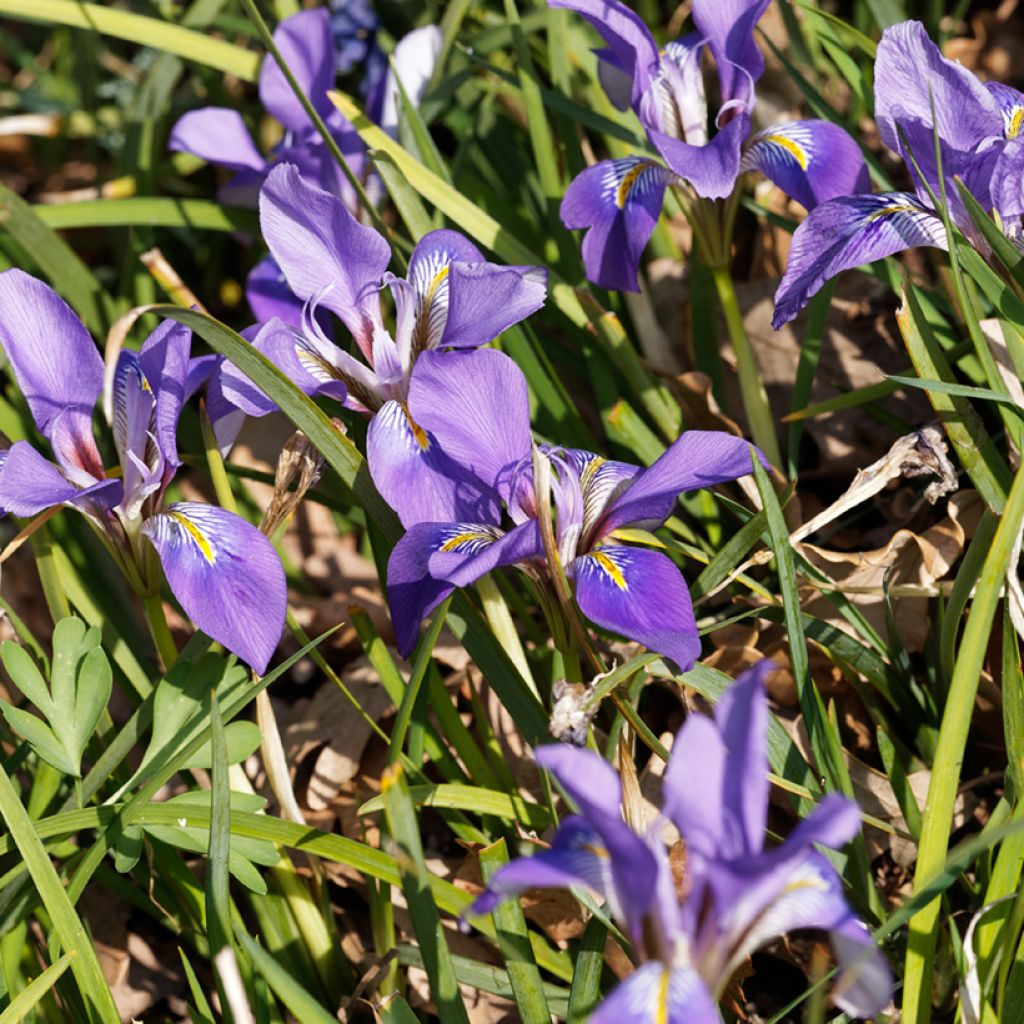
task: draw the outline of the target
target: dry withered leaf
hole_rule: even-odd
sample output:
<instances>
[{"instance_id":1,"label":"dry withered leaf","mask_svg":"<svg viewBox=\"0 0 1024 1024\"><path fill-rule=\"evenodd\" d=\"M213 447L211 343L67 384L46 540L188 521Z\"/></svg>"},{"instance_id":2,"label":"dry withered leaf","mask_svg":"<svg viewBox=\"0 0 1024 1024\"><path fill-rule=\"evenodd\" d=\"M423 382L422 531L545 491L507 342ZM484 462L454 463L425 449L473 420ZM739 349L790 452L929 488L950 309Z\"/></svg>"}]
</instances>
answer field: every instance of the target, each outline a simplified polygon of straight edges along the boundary
<instances>
[{"instance_id":1,"label":"dry withered leaf","mask_svg":"<svg viewBox=\"0 0 1024 1024\"><path fill-rule=\"evenodd\" d=\"M283 741L288 762L297 766L311 756L314 760L299 771L300 776L308 778L303 791L297 794L301 802L313 810L325 810L338 794L343 784L353 779L358 771L365 747L373 732L371 725L353 707L351 702L333 683L325 682L310 699L297 701L292 707L289 723L283 731ZM364 712L374 721L379 720L393 704L375 671L366 659L359 659L343 672L343 681Z\"/></svg>"}]
</instances>

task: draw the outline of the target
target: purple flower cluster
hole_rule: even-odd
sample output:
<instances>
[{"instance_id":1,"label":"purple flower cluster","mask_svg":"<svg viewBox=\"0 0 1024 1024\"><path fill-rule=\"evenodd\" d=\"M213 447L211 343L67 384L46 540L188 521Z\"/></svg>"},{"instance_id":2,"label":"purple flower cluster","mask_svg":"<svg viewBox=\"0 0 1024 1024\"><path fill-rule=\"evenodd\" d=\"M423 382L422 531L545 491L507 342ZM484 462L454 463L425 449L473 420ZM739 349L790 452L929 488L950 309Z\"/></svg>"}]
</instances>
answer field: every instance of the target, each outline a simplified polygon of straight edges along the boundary
<instances>
[{"instance_id":1,"label":"purple flower cluster","mask_svg":"<svg viewBox=\"0 0 1024 1024\"><path fill-rule=\"evenodd\" d=\"M596 754L564 745L541 746L535 757L552 774L578 811L562 820L549 849L500 868L468 914L488 914L499 902L529 889L581 886L599 893L633 945L641 963L592 1013L592 1024L721 1024L717 1005L731 979L749 955L776 937L797 929L827 930L840 967L832 998L850 1016L871 1017L881 1012L891 999L892 981L887 962L847 903L839 876L815 846L838 849L860 831L858 807L839 795L828 795L780 846L764 848L769 789L766 744L768 709L762 681L772 666L767 660L741 676L718 701L713 718L691 714L676 738L664 779L663 816L677 828L687 847L682 881L674 877L657 821L641 835L623 821L621 784L613 768Z\"/></svg>"},{"instance_id":2,"label":"purple flower cluster","mask_svg":"<svg viewBox=\"0 0 1024 1024\"><path fill-rule=\"evenodd\" d=\"M754 132L755 85L764 70L764 59L754 39L755 27L771 0L693 0L694 31L660 49L642 20L619 0L549 0L550 5L578 11L595 27L606 45L597 52L602 84L613 103L621 109L633 109L664 164L641 154L600 162L584 170L571 184L561 204L561 219L570 229L586 229L582 252L589 280L611 289L636 290L640 257L658 220L667 186L687 184L695 197L695 229L707 202L732 197L743 172L759 170L809 210L831 198L868 189L868 177L859 147L840 126L821 120L792 121ZM713 56L717 67L720 105L709 128L709 110L701 64L705 52ZM715 239L718 248L728 248L728 237Z\"/></svg>"},{"instance_id":3,"label":"purple flower cluster","mask_svg":"<svg viewBox=\"0 0 1024 1024\"><path fill-rule=\"evenodd\" d=\"M56 462L50 462L25 440L0 451L0 515L32 516L54 506L66 505L83 512L137 593L144 597L158 593L162 572L181 606L197 626L263 673L278 643L285 618L287 597L284 571L270 542L254 527L225 509L191 501L164 505L164 495L180 464L175 435L183 404L209 372L208 359L190 360L191 332L171 321L154 330L138 352L122 351L115 368L112 397L112 430L119 471L106 472L93 432L92 416L104 387L104 363L83 324L52 288L15 268L0 274L0 341L14 377L41 434L49 442Z\"/></svg>"},{"instance_id":4,"label":"purple flower cluster","mask_svg":"<svg viewBox=\"0 0 1024 1024\"><path fill-rule=\"evenodd\" d=\"M822 285L840 272L922 244L945 249L948 245L943 217L936 205L944 194L952 223L983 251L987 250L962 202L955 182L958 177L985 211L995 211L1009 238L1018 244L1024 204L1024 140L1019 136L1024 117L1024 94L999 83L983 83L963 66L944 57L919 22L909 20L886 29L879 44L875 66L875 116L883 142L905 161L916 191L840 196L817 206L795 232L787 268L775 296L775 327L793 319Z\"/></svg>"}]
</instances>

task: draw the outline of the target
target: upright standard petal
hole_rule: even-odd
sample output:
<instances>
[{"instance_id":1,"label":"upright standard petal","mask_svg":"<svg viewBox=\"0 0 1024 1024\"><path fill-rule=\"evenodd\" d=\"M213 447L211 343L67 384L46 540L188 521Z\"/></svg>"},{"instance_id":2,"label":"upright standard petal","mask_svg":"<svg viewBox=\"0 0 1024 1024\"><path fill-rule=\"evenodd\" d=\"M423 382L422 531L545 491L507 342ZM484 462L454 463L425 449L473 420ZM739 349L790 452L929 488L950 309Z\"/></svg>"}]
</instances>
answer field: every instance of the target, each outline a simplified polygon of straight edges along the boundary
<instances>
[{"instance_id":1,"label":"upright standard petal","mask_svg":"<svg viewBox=\"0 0 1024 1024\"><path fill-rule=\"evenodd\" d=\"M389 245L376 231L357 222L341 200L304 181L296 167L284 163L271 172L260 194L260 218L264 237L274 258L295 294L304 300L319 296L319 303L337 314L349 329L364 353L371 352L374 327L380 323L379 287L390 258Z\"/></svg>"},{"instance_id":2,"label":"upright standard petal","mask_svg":"<svg viewBox=\"0 0 1024 1024\"><path fill-rule=\"evenodd\" d=\"M186 113L175 123L168 140L168 148L173 151L190 153L210 163L237 171L263 172L267 162L257 148L240 113L232 108L208 107Z\"/></svg>"},{"instance_id":3,"label":"upright standard petal","mask_svg":"<svg viewBox=\"0 0 1024 1024\"><path fill-rule=\"evenodd\" d=\"M613 818L621 816L622 788L619 775L608 761L592 751L578 748L562 743L549 743L537 748L535 754L537 763L552 773L571 799L585 816L590 817L600 813Z\"/></svg>"},{"instance_id":4,"label":"upright standard petal","mask_svg":"<svg viewBox=\"0 0 1024 1024\"><path fill-rule=\"evenodd\" d=\"M333 109L326 93L335 85L335 57L329 11L324 7L299 12L283 20L273 32L274 41L284 61L317 112L323 115ZM291 131L300 131L309 124L309 118L273 56L268 53L260 70L259 88L260 98L266 110Z\"/></svg>"},{"instance_id":5,"label":"upright standard petal","mask_svg":"<svg viewBox=\"0 0 1024 1024\"><path fill-rule=\"evenodd\" d=\"M139 365L154 393L155 401L153 432L157 446L165 462L166 469L172 472L181 464L177 454L176 435L178 422L185 399L190 365L191 330L172 320L168 320L154 331L143 344L138 355Z\"/></svg>"},{"instance_id":6,"label":"upright standard petal","mask_svg":"<svg viewBox=\"0 0 1024 1024\"><path fill-rule=\"evenodd\" d=\"M660 61L658 47L646 25L637 14L616 0L549 0L549 6L572 10L584 16L601 36L608 48L598 53L600 58L631 79L630 102L635 107L656 73Z\"/></svg>"},{"instance_id":7,"label":"upright standard petal","mask_svg":"<svg viewBox=\"0 0 1024 1024\"><path fill-rule=\"evenodd\" d=\"M575 582L576 602L586 617L604 628L633 640L674 661L683 673L692 668L700 652L700 643L688 589L678 568L668 557L658 552L640 548L605 546L578 557L567 569Z\"/></svg>"},{"instance_id":8,"label":"upright standard petal","mask_svg":"<svg viewBox=\"0 0 1024 1024\"><path fill-rule=\"evenodd\" d=\"M764 71L764 58L754 37L755 26L769 6L770 0L693 0L693 18L699 33L706 39L717 64L723 104L736 100L742 101L749 109L753 102L753 85Z\"/></svg>"},{"instance_id":9,"label":"upright standard petal","mask_svg":"<svg viewBox=\"0 0 1024 1024\"><path fill-rule=\"evenodd\" d=\"M817 120L805 120L779 124L754 135L746 147L741 166L743 170L758 170L771 180L784 192L810 210L822 202L835 197L870 191L870 180L860 147L843 128L830 122Z\"/></svg>"},{"instance_id":10,"label":"upright standard petal","mask_svg":"<svg viewBox=\"0 0 1024 1024\"><path fill-rule=\"evenodd\" d=\"M907 119L917 119L930 129L934 125L941 142L951 148L972 152L985 142L1003 135L1003 118L998 101L972 72L958 63L945 58L919 21L906 21L886 28L878 45L875 66L875 115L883 142L895 152L901 152L898 126Z\"/></svg>"},{"instance_id":11,"label":"upright standard petal","mask_svg":"<svg viewBox=\"0 0 1024 1024\"><path fill-rule=\"evenodd\" d=\"M388 133L397 138L401 105L398 82L414 109L419 107L432 77L442 48L443 36L441 28L436 25L427 25L409 32L396 45L391 58L391 67L385 77L383 88L377 90L372 103L368 97L367 114Z\"/></svg>"},{"instance_id":12,"label":"upright standard petal","mask_svg":"<svg viewBox=\"0 0 1024 1024\"><path fill-rule=\"evenodd\" d=\"M10 269L0 274L0 342L37 425L43 434L49 438L51 425L65 410L74 409L90 417L103 387L103 360L84 326L68 305L52 288L18 269Z\"/></svg>"},{"instance_id":13,"label":"upright standard petal","mask_svg":"<svg viewBox=\"0 0 1024 1024\"><path fill-rule=\"evenodd\" d=\"M591 1024L720 1024L722 1018L707 988L696 971L692 967L674 966L670 967L655 959L642 965L625 978L600 1004L589 1018Z\"/></svg>"},{"instance_id":14,"label":"upright standard petal","mask_svg":"<svg viewBox=\"0 0 1024 1024\"><path fill-rule=\"evenodd\" d=\"M302 325L303 302L290 289L282 271L272 258L268 256L256 264L246 278L246 298L256 320L262 323L276 317L288 326L299 329Z\"/></svg>"},{"instance_id":15,"label":"upright standard petal","mask_svg":"<svg viewBox=\"0 0 1024 1024\"><path fill-rule=\"evenodd\" d=\"M412 420L402 404L393 400L386 403L374 416L369 427L367 439L367 462L376 487L407 528L419 522L452 522L456 521L499 522L501 505L498 493L449 456L438 444L435 438Z\"/></svg>"},{"instance_id":16,"label":"upright standard petal","mask_svg":"<svg viewBox=\"0 0 1024 1024\"><path fill-rule=\"evenodd\" d=\"M588 279L600 286L615 290L639 291L638 271L642 253L660 217L665 189L675 177L660 164L638 157L603 161L581 172L570 185L561 203L560 215L565 227L572 229L586 229L582 249Z\"/></svg>"},{"instance_id":17,"label":"upright standard petal","mask_svg":"<svg viewBox=\"0 0 1024 1024\"><path fill-rule=\"evenodd\" d=\"M795 232L786 269L775 296L774 326L776 330L795 317L825 282L844 270L869 263L918 245L947 248L945 229L940 218L911 193L888 193L876 195L868 194L832 199L813 210Z\"/></svg>"},{"instance_id":18,"label":"upright standard petal","mask_svg":"<svg viewBox=\"0 0 1024 1024\"><path fill-rule=\"evenodd\" d=\"M739 113L717 131L707 144L692 145L662 131L652 124L646 124L649 137L669 167L675 174L689 182L698 195L712 199L725 198L733 192L741 167L742 146L750 132L750 119L745 113Z\"/></svg>"},{"instance_id":19,"label":"upright standard petal","mask_svg":"<svg viewBox=\"0 0 1024 1024\"><path fill-rule=\"evenodd\" d=\"M284 625L287 602L286 582L283 569L273 546L260 531L236 515L218 507L194 502L184 502L171 505L145 522L142 529L158 553L170 589L194 624L263 674L277 646Z\"/></svg>"},{"instance_id":20,"label":"upright standard petal","mask_svg":"<svg viewBox=\"0 0 1024 1024\"><path fill-rule=\"evenodd\" d=\"M470 351L426 352L417 360L410 383L408 405L413 420L436 438L443 451L508 501L513 470L531 451L532 441L527 387L522 372L510 358L495 350L479 349Z\"/></svg>"},{"instance_id":21,"label":"upright standard petal","mask_svg":"<svg viewBox=\"0 0 1024 1024\"><path fill-rule=\"evenodd\" d=\"M752 459L757 451L745 438L719 431L690 430L683 433L650 467L634 476L631 481L611 502L593 531L596 540L621 527L636 526L651 529L661 525L670 514L680 493L707 487L737 479L752 472ZM764 466L768 468L767 460L758 453Z\"/></svg>"}]
</instances>

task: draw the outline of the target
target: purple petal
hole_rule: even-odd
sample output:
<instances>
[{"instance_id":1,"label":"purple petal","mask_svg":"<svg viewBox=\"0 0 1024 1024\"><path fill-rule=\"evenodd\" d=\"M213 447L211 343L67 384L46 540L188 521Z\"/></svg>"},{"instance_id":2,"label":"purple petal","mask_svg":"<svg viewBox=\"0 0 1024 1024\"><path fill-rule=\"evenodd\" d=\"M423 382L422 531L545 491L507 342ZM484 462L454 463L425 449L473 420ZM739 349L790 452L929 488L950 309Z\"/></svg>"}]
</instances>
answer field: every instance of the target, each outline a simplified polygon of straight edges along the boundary
<instances>
[{"instance_id":1,"label":"purple petal","mask_svg":"<svg viewBox=\"0 0 1024 1024\"><path fill-rule=\"evenodd\" d=\"M855 803L836 793L830 793L825 796L810 815L799 823L787 839L786 847L810 846L815 844L838 850L860 833L861 825L860 811ZM767 770L767 756L762 752L765 774ZM767 783L765 789L765 804L767 801Z\"/></svg>"},{"instance_id":2,"label":"purple petal","mask_svg":"<svg viewBox=\"0 0 1024 1024\"><path fill-rule=\"evenodd\" d=\"M861 150L855 141L839 126L827 121L808 120L776 125L755 135L745 151L742 163L743 170L756 169L772 180L780 189L810 210L822 202L835 197L870 191L870 181Z\"/></svg>"},{"instance_id":3,"label":"purple petal","mask_svg":"<svg viewBox=\"0 0 1024 1024\"><path fill-rule=\"evenodd\" d=\"M271 171L261 192L260 212L263 234L274 258L295 294L304 300L319 296L321 304L337 314L350 330L364 353L370 351L374 326L380 323L379 285L390 258L388 243L373 229L359 224L339 199L304 181L294 165L284 164Z\"/></svg>"},{"instance_id":4,"label":"purple petal","mask_svg":"<svg viewBox=\"0 0 1024 1024\"><path fill-rule=\"evenodd\" d=\"M839 964L840 973L832 991L833 1000L848 1016L867 1019L875 1017L882 1013L892 999L893 979L889 965L864 925L851 914L839 925L830 930L831 943Z\"/></svg>"},{"instance_id":5,"label":"purple petal","mask_svg":"<svg viewBox=\"0 0 1024 1024\"><path fill-rule=\"evenodd\" d=\"M701 63L706 41L699 33L692 33L668 44L665 48L660 72L641 102L640 109L641 120L647 125L667 135L698 146L706 145L708 138L708 106Z\"/></svg>"},{"instance_id":6,"label":"purple petal","mask_svg":"<svg viewBox=\"0 0 1024 1024\"><path fill-rule=\"evenodd\" d=\"M577 748L567 744L551 743L537 748L534 755L537 763L552 773L571 799L586 817L603 814L612 818L621 818L622 787L619 776L609 762L592 751Z\"/></svg>"},{"instance_id":7,"label":"purple petal","mask_svg":"<svg viewBox=\"0 0 1024 1024\"><path fill-rule=\"evenodd\" d=\"M648 87L660 63L658 48L649 30L638 15L617 0L549 0L549 6L572 10L582 15L598 31L608 48L599 52L599 56L632 80L630 103L635 106Z\"/></svg>"},{"instance_id":8,"label":"purple petal","mask_svg":"<svg viewBox=\"0 0 1024 1024\"><path fill-rule=\"evenodd\" d=\"M113 384L113 427L114 441L122 469L126 504L125 511L129 517L134 517L145 499L159 489L164 479L164 461L161 453L153 443L153 429L155 410L155 393L140 366L138 354L124 349L119 353Z\"/></svg>"},{"instance_id":9,"label":"purple petal","mask_svg":"<svg viewBox=\"0 0 1024 1024\"><path fill-rule=\"evenodd\" d=\"M544 305L547 287L547 271L541 267L501 266L487 262L476 264L456 263L451 266L448 277L449 287L449 302L446 326L439 344L443 347L475 347L488 343L509 327L525 319Z\"/></svg>"},{"instance_id":10,"label":"purple petal","mask_svg":"<svg viewBox=\"0 0 1024 1024\"><path fill-rule=\"evenodd\" d=\"M143 344L139 352L139 365L155 395L154 435L159 449L169 468L175 469L181 464L177 454L176 437L177 425L185 399L190 365L191 330L169 319L154 331Z\"/></svg>"},{"instance_id":11,"label":"purple petal","mask_svg":"<svg viewBox=\"0 0 1024 1024\"><path fill-rule=\"evenodd\" d=\"M606 536L617 528L634 525L650 529L661 525L670 514L680 493L735 480L752 472L753 446L743 438L725 432L690 430L685 432L648 468L637 474L632 481L612 502L596 531L597 538ZM768 468L767 460L759 454L763 464Z\"/></svg>"},{"instance_id":12,"label":"purple petal","mask_svg":"<svg viewBox=\"0 0 1024 1024\"><path fill-rule=\"evenodd\" d=\"M49 286L17 269L0 272L0 341L20 389L41 432L49 439L53 433L55 422L65 413L61 426L59 449L69 468L84 468L93 479L102 476L102 464L91 430L91 416L103 386L103 361L85 327L67 304Z\"/></svg>"},{"instance_id":13,"label":"purple petal","mask_svg":"<svg viewBox=\"0 0 1024 1024\"><path fill-rule=\"evenodd\" d=\"M325 7L300 12L283 20L273 32L273 39L285 63L317 112L324 115L333 108L326 94L335 84L335 59L329 12ZM259 86L260 99L267 111L291 131L300 131L309 125L309 118L273 56L267 54L260 71Z\"/></svg>"},{"instance_id":14,"label":"purple petal","mask_svg":"<svg viewBox=\"0 0 1024 1024\"><path fill-rule=\"evenodd\" d=\"M655 551L630 547L603 547L577 558L569 567L576 584L576 601L585 616L600 626L640 643L653 651L673 660L683 672L692 668L700 652L700 644L688 589L679 570L669 558Z\"/></svg>"},{"instance_id":15,"label":"purple petal","mask_svg":"<svg viewBox=\"0 0 1024 1024\"><path fill-rule=\"evenodd\" d=\"M1018 139L1003 147L997 158L990 181L989 196L991 205L998 213L1004 224L1014 224L1024 215L1024 145L1024 139ZM965 183L974 195L974 190L969 182Z\"/></svg>"},{"instance_id":16,"label":"purple petal","mask_svg":"<svg viewBox=\"0 0 1024 1024\"><path fill-rule=\"evenodd\" d=\"M996 97L965 67L944 57L919 21L907 21L889 27L884 32L878 46L875 67L875 115L883 142L895 152L902 152L897 126L908 119L916 119L929 129L933 126L932 109L938 134L943 145L973 153L984 141L1004 135L1003 117Z\"/></svg>"},{"instance_id":17,"label":"purple petal","mask_svg":"<svg viewBox=\"0 0 1024 1024\"><path fill-rule=\"evenodd\" d=\"M388 70L383 88L377 91L374 111L367 113L387 132L397 139L401 106L396 75L411 105L418 108L425 94L434 72L443 42L443 34L439 26L429 25L410 31L398 42L392 54L392 67Z\"/></svg>"},{"instance_id":18,"label":"purple petal","mask_svg":"<svg viewBox=\"0 0 1024 1024\"><path fill-rule=\"evenodd\" d=\"M668 967L655 959L637 968L605 998L589 1018L591 1024L720 1024L722 1018L705 984L693 968L680 966Z\"/></svg>"},{"instance_id":19,"label":"purple petal","mask_svg":"<svg viewBox=\"0 0 1024 1024\"><path fill-rule=\"evenodd\" d=\"M261 325L252 342L254 348L265 356L307 395L318 394L324 387L324 383L312 375L298 353L305 350L298 332L275 317ZM278 410L276 404L239 369L226 359L221 366L219 377L222 394L227 401L250 416L259 417ZM334 381L334 387L341 390L341 397L344 397L343 385Z\"/></svg>"},{"instance_id":20,"label":"purple petal","mask_svg":"<svg viewBox=\"0 0 1024 1024\"><path fill-rule=\"evenodd\" d=\"M582 251L588 279L608 289L639 291L637 276L642 253L659 219L666 188L674 176L659 164L637 157L629 157L616 160L606 160L584 170L571 183L562 201L560 215L565 226L571 229L588 229L583 241Z\"/></svg>"},{"instance_id":21,"label":"purple petal","mask_svg":"<svg viewBox=\"0 0 1024 1024\"><path fill-rule=\"evenodd\" d=\"M237 110L217 107L207 107L184 114L173 127L168 142L168 148L173 151L190 153L210 163L236 171L264 172L267 162L257 148L241 115Z\"/></svg>"},{"instance_id":22,"label":"purple petal","mask_svg":"<svg viewBox=\"0 0 1024 1024\"><path fill-rule=\"evenodd\" d=\"M527 890L537 888L566 888L582 885L598 893L607 900L611 897L613 886L609 856L600 836L583 816L569 816L562 820L550 848L530 856L516 858L498 870L467 913L474 916L491 912L498 904Z\"/></svg>"},{"instance_id":23,"label":"purple petal","mask_svg":"<svg viewBox=\"0 0 1024 1024\"><path fill-rule=\"evenodd\" d=\"M764 71L764 58L754 38L755 27L769 5L769 0L693 0L693 18L701 36L705 38L717 64L723 104L733 100L741 100L749 107L753 104L753 85Z\"/></svg>"},{"instance_id":24,"label":"purple petal","mask_svg":"<svg viewBox=\"0 0 1024 1024\"><path fill-rule=\"evenodd\" d=\"M886 193L835 198L815 208L794 233L787 267L776 293L773 326L777 329L795 317L825 282L844 270L872 262L914 246L925 245L946 249L945 229L940 219L911 193Z\"/></svg>"},{"instance_id":25,"label":"purple petal","mask_svg":"<svg viewBox=\"0 0 1024 1024\"><path fill-rule=\"evenodd\" d=\"M435 436L445 453L508 501L513 469L530 453L532 444L527 387L521 371L511 359L496 350L480 349L454 352L425 352L417 360L410 381L408 406L413 419L423 428Z\"/></svg>"},{"instance_id":26,"label":"purple petal","mask_svg":"<svg viewBox=\"0 0 1024 1024\"><path fill-rule=\"evenodd\" d=\"M735 820L729 814L723 798L728 761L728 754L720 733L711 719L703 714L691 713L676 738L665 774L663 788L663 811L676 826L685 839L688 849L708 859L742 847L742 838L734 834ZM693 785L694 777L700 777L700 786Z\"/></svg>"},{"instance_id":27,"label":"purple petal","mask_svg":"<svg viewBox=\"0 0 1024 1024\"><path fill-rule=\"evenodd\" d=\"M0 509L3 513L23 517L32 516L48 508L64 503L76 495L79 489L69 482L56 466L37 452L26 441L17 441L4 454L4 460L0 469Z\"/></svg>"},{"instance_id":28,"label":"purple petal","mask_svg":"<svg viewBox=\"0 0 1024 1024\"><path fill-rule=\"evenodd\" d=\"M429 559L451 538L453 529L460 529L466 533L481 533L495 528L478 524L452 524L420 523L410 528L394 547L389 558L387 573L387 594L398 652L406 658L415 647L422 621L456 589L451 583L436 579L430 574Z\"/></svg>"},{"instance_id":29,"label":"purple petal","mask_svg":"<svg viewBox=\"0 0 1024 1024\"><path fill-rule=\"evenodd\" d=\"M750 132L750 121L748 115L742 113L732 118L724 127L719 129L706 145L692 145L663 132L651 124L647 123L649 137L669 167L675 174L689 182L698 195L707 198L725 198L733 192L740 172L742 146Z\"/></svg>"},{"instance_id":30,"label":"purple petal","mask_svg":"<svg viewBox=\"0 0 1024 1024\"><path fill-rule=\"evenodd\" d=\"M776 666L766 659L740 675L719 700L714 711L714 718L727 754L727 766L723 779L722 799L727 812L735 823L735 839L743 843L744 853L758 853L763 845L769 796L767 741L769 718L765 679Z\"/></svg>"},{"instance_id":31,"label":"purple petal","mask_svg":"<svg viewBox=\"0 0 1024 1024\"><path fill-rule=\"evenodd\" d=\"M260 531L236 515L218 507L194 502L175 503L144 522L142 530L157 550L168 584L185 612L198 628L229 649L262 674L277 646L285 620L287 597L285 574L273 546Z\"/></svg>"},{"instance_id":32,"label":"purple petal","mask_svg":"<svg viewBox=\"0 0 1024 1024\"><path fill-rule=\"evenodd\" d=\"M498 528L479 525L468 531L458 524L451 527L442 545L429 559L429 571L436 578L445 580L459 587L468 586L496 568L540 558L543 554L543 545L536 520L531 520L516 526L504 533Z\"/></svg>"},{"instance_id":33,"label":"purple petal","mask_svg":"<svg viewBox=\"0 0 1024 1024\"><path fill-rule=\"evenodd\" d=\"M376 414L370 424L367 439L367 459L370 472L378 491L397 512L404 526L408 527L420 522L445 522L470 521L496 523L500 521L500 500L498 494L469 472L442 450L433 436L411 422L405 408L398 401L388 401Z\"/></svg>"},{"instance_id":34,"label":"purple petal","mask_svg":"<svg viewBox=\"0 0 1024 1024\"><path fill-rule=\"evenodd\" d=\"M1024 125L1024 93L1002 83L992 81L984 83L985 87L995 98L1003 118L1004 126L1004 139L1011 140L1018 138Z\"/></svg>"},{"instance_id":35,"label":"purple petal","mask_svg":"<svg viewBox=\"0 0 1024 1024\"><path fill-rule=\"evenodd\" d=\"M262 323L276 317L288 326L298 329L302 327L302 315L304 303L289 288L283 273L272 258L268 256L256 264L246 278L246 298L256 320Z\"/></svg>"},{"instance_id":36,"label":"purple petal","mask_svg":"<svg viewBox=\"0 0 1024 1024\"><path fill-rule=\"evenodd\" d=\"M784 858L754 857L727 862L715 861L705 865L714 897L713 926L719 932L721 947L729 953L726 976L751 954L775 938L798 929L832 929L844 923L851 913L844 896L841 882L832 866L820 854L803 848Z\"/></svg>"}]
</instances>

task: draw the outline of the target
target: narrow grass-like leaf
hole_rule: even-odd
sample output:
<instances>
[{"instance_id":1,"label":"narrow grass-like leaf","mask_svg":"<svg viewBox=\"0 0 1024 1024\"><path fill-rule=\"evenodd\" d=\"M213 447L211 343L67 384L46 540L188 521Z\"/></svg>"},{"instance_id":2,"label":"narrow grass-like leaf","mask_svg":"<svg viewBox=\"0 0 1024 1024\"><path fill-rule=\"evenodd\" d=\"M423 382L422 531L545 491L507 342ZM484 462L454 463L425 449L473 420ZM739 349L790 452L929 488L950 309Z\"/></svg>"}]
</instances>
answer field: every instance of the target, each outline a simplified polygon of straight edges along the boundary
<instances>
[{"instance_id":1,"label":"narrow grass-like leaf","mask_svg":"<svg viewBox=\"0 0 1024 1024\"><path fill-rule=\"evenodd\" d=\"M1017 471L1002 516L985 559L957 657L939 733L922 825L915 876L915 894L941 868L946 856L967 736L990 634L1014 543L1024 521L1024 470ZM937 899L918 912L910 922L904 977L904 1019L910 1024L927 1024L931 1014L931 984L940 908Z\"/></svg>"},{"instance_id":2,"label":"narrow grass-like leaf","mask_svg":"<svg viewBox=\"0 0 1024 1024\"><path fill-rule=\"evenodd\" d=\"M209 694L209 714L212 757L211 788L211 818L206 878L206 918L211 957L215 957L217 953L231 942L231 904L229 892L229 860L231 849L230 823L231 799L228 776L228 760L224 729L216 691L212 689Z\"/></svg>"},{"instance_id":3,"label":"narrow grass-like leaf","mask_svg":"<svg viewBox=\"0 0 1024 1024\"><path fill-rule=\"evenodd\" d=\"M574 965L574 972L567 1016L567 1024L581 1024L590 1018L600 999L600 987L608 929L596 916L588 922L581 938Z\"/></svg>"},{"instance_id":4,"label":"narrow grass-like leaf","mask_svg":"<svg viewBox=\"0 0 1024 1024\"><path fill-rule=\"evenodd\" d=\"M547 1004L542 979L533 956L529 941L527 924L519 900L505 900L494 909L493 914L499 944L523 1024L550 1024L551 1014ZM480 861L485 884L489 883L494 874L509 861L505 839L500 839L492 845L480 850Z\"/></svg>"},{"instance_id":5,"label":"narrow grass-like leaf","mask_svg":"<svg viewBox=\"0 0 1024 1024\"><path fill-rule=\"evenodd\" d=\"M314 996L304 989L278 961L239 926L235 930L236 940L275 994L300 1024L337 1024L337 1017L321 1005Z\"/></svg>"},{"instance_id":6,"label":"narrow grass-like leaf","mask_svg":"<svg viewBox=\"0 0 1024 1024\"><path fill-rule=\"evenodd\" d=\"M38 207L32 207L6 186L0 183L0 216L3 231L8 232L26 252L52 284L67 300L93 334L103 334L113 319L114 304L91 271L70 246L49 225Z\"/></svg>"},{"instance_id":7,"label":"narrow grass-like leaf","mask_svg":"<svg viewBox=\"0 0 1024 1024\"><path fill-rule=\"evenodd\" d=\"M71 964L76 953L67 952L26 985L8 1004L0 1014L0 1024L19 1024L29 1018L35 1008Z\"/></svg>"},{"instance_id":8,"label":"narrow grass-like leaf","mask_svg":"<svg viewBox=\"0 0 1024 1024\"><path fill-rule=\"evenodd\" d=\"M120 1017L88 933L74 908L61 880L7 774L0 767L0 815L6 824L11 841L16 848L47 912L56 937L66 953L74 954L70 964L90 1022L119 1023Z\"/></svg>"},{"instance_id":9,"label":"narrow grass-like leaf","mask_svg":"<svg viewBox=\"0 0 1024 1024\"><path fill-rule=\"evenodd\" d=\"M32 208L39 220L53 230L129 226L172 227L231 232L240 231L255 233L258 229L258 220L255 211L220 205L210 200L144 196L121 199L82 200L52 205L37 205Z\"/></svg>"},{"instance_id":10,"label":"narrow grass-like leaf","mask_svg":"<svg viewBox=\"0 0 1024 1024\"><path fill-rule=\"evenodd\" d=\"M28 5L17 0L0 0L0 15L23 20L31 20L89 30L173 54L235 76L245 81L255 81L260 61L260 54L252 52L209 34L185 28L170 22L125 11L103 4L83 2L79 0L34 0Z\"/></svg>"},{"instance_id":11,"label":"narrow grass-like leaf","mask_svg":"<svg viewBox=\"0 0 1024 1024\"><path fill-rule=\"evenodd\" d=\"M382 779L382 790L389 833L397 847L401 872L401 886L407 902L414 930L420 946L432 996L441 1019L452 1024L468 1024L468 1015L460 993L444 931L428 881L429 873L425 863L418 821L401 765L393 764L386 771Z\"/></svg>"},{"instance_id":12,"label":"narrow grass-like leaf","mask_svg":"<svg viewBox=\"0 0 1024 1024\"><path fill-rule=\"evenodd\" d=\"M550 812L542 806L527 800L515 794L508 794L475 786L443 784L437 785L410 785L409 794L415 805L439 808L461 809L482 815L490 815L511 821L517 821L532 829L544 829L552 823ZM384 808L384 797L378 794L360 806L357 814L364 815L378 812Z\"/></svg>"}]
</instances>

